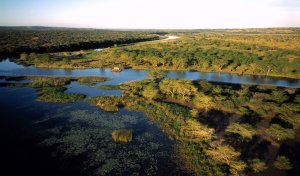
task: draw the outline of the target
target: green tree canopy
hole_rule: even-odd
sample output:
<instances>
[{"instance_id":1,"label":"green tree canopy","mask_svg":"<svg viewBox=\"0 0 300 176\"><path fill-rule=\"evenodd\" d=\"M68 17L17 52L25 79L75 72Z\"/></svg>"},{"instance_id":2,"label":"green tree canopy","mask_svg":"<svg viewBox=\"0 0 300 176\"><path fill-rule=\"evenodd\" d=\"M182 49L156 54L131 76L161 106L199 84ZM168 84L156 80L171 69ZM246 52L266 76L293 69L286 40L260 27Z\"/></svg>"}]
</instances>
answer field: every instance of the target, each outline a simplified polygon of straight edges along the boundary
<instances>
[{"instance_id":1,"label":"green tree canopy","mask_svg":"<svg viewBox=\"0 0 300 176\"><path fill-rule=\"evenodd\" d=\"M153 80L151 81L156 81L158 82L165 78L166 76L162 70L153 70L147 74L146 77L147 78Z\"/></svg>"},{"instance_id":2,"label":"green tree canopy","mask_svg":"<svg viewBox=\"0 0 300 176\"><path fill-rule=\"evenodd\" d=\"M248 160L249 166L254 172L262 172L268 168L266 165L266 163L257 158L256 159Z\"/></svg>"},{"instance_id":3,"label":"green tree canopy","mask_svg":"<svg viewBox=\"0 0 300 176\"><path fill-rule=\"evenodd\" d=\"M218 162L224 163L230 165L239 157L241 153L236 151L235 150L234 148L226 144L222 144L218 146L217 147L206 151L207 155L211 156L215 161L220 161Z\"/></svg>"},{"instance_id":4,"label":"green tree canopy","mask_svg":"<svg viewBox=\"0 0 300 176\"><path fill-rule=\"evenodd\" d=\"M254 128L249 124L248 123L244 123L240 124L239 122L235 122L228 126L225 131L229 133L229 135L233 135L233 136L237 135L239 140L245 140L249 139L251 140L253 136L258 134Z\"/></svg>"},{"instance_id":5,"label":"green tree canopy","mask_svg":"<svg viewBox=\"0 0 300 176\"><path fill-rule=\"evenodd\" d=\"M276 161L274 163L275 167L277 167L279 169L285 170L289 170L293 168L293 167L289 159L290 158L288 158L284 156L279 155L278 157L277 155Z\"/></svg>"},{"instance_id":6,"label":"green tree canopy","mask_svg":"<svg viewBox=\"0 0 300 176\"><path fill-rule=\"evenodd\" d=\"M215 103L213 99L214 98L208 95L206 95L202 92L198 92L200 93L196 93L193 101L197 107L204 108L206 113L207 112L209 112L207 111L215 107Z\"/></svg>"},{"instance_id":7,"label":"green tree canopy","mask_svg":"<svg viewBox=\"0 0 300 176\"><path fill-rule=\"evenodd\" d=\"M294 139L295 133L293 130L284 128L281 125L277 124L272 124L269 129L266 130L266 133L275 138L278 140L293 139Z\"/></svg>"}]
</instances>

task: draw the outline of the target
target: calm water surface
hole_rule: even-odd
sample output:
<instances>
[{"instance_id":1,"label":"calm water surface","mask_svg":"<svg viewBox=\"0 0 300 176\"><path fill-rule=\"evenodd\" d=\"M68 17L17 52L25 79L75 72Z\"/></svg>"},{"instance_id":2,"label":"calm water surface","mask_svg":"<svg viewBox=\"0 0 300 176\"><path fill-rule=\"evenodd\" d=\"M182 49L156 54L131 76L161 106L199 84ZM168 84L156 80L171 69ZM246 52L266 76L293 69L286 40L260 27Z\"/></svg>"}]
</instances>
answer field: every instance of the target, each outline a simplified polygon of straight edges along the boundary
<instances>
[{"instance_id":1,"label":"calm water surface","mask_svg":"<svg viewBox=\"0 0 300 176\"><path fill-rule=\"evenodd\" d=\"M55 75L78 76L102 76L111 77L114 79L104 84L117 84L122 83L133 80L138 80L145 79L145 77L150 70L142 70L124 69L121 73L111 72L110 73L109 69L93 69L75 70L53 69L49 69L29 67L25 67L6 60L0 63L0 75L4 75L8 76L15 75L46 75L51 76ZM209 73L200 72L182 71L166 71L167 78L174 78L194 80L203 80L219 82L234 83L262 84L274 85L288 87L300 87L300 80L298 79L282 78L261 76L249 75L243 75L228 73L219 73L215 72Z\"/></svg>"},{"instance_id":2,"label":"calm water surface","mask_svg":"<svg viewBox=\"0 0 300 176\"><path fill-rule=\"evenodd\" d=\"M21 175L47 175L51 176L56 175L62 176L71 175L144 175L190 175L182 170L177 170L178 166L172 157L174 154L174 144L178 143L169 139L169 136L162 131L157 124L153 123L141 112L137 112L121 109L116 113L109 113L103 112L100 108L81 101L80 102L64 104L60 103L48 103L34 101L38 96L35 89L31 88L15 88L0 87L0 109L1 113L0 120L0 136L1 148L0 153L2 162L0 175L10 175L14 176ZM127 144L123 144L114 142L111 136L112 131L119 129L130 129L134 131L134 138L132 142ZM89 88L83 89L86 93L90 90Z\"/></svg>"}]
</instances>

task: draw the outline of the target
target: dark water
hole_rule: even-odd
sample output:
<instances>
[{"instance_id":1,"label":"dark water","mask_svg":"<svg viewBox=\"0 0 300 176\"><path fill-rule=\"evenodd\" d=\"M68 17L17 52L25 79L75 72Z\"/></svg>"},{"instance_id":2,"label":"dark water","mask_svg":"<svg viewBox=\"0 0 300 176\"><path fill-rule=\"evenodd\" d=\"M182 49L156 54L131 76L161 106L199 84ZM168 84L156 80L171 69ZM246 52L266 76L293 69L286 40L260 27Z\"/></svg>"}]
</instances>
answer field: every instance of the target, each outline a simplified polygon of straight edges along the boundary
<instances>
[{"instance_id":1,"label":"dark water","mask_svg":"<svg viewBox=\"0 0 300 176\"><path fill-rule=\"evenodd\" d=\"M116 84L123 83L127 81L145 79L145 77L150 70L140 70L124 69L121 73L111 72L110 73L109 69L93 69L75 70L53 69L48 69L29 67L25 67L6 60L0 63L0 75L55 75L78 76L99 76L114 77L111 81L104 83L107 84ZM215 72L209 73L200 72L182 71L166 71L167 78L174 78L194 80L203 80L219 82L234 83L264 84L274 85L286 87L300 87L300 80L298 79L281 78L273 77L260 76L248 75L244 75L225 73L219 73Z\"/></svg>"},{"instance_id":2,"label":"dark water","mask_svg":"<svg viewBox=\"0 0 300 176\"><path fill-rule=\"evenodd\" d=\"M179 167L171 156L174 155L174 145L177 141L171 141L168 135L162 132L160 128L150 120L141 112L134 112L122 109L117 113L109 113L103 112L100 108L91 106L83 101L74 103L67 104L36 102L36 89L30 88L12 88L0 87L0 93L1 97L0 106L1 113L0 120L1 161L0 175L93 175L186 175L188 174L175 168ZM115 143L110 134L117 129L130 129L134 131L134 138L132 142L128 144Z\"/></svg>"}]
</instances>

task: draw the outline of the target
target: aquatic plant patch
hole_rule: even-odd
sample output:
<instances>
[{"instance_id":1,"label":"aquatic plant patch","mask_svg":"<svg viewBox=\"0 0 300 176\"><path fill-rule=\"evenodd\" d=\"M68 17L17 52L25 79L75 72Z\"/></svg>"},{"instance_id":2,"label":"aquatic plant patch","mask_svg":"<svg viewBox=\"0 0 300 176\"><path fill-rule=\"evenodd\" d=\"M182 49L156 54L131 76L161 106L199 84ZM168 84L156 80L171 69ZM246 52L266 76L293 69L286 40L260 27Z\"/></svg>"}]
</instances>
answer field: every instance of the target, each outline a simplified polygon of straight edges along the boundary
<instances>
[{"instance_id":1,"label":"aquatic plant patch","mask_svg":"<svg viewBox=\"0 0 300 176\"><path fill-rule=\"evenodd\" d=\"M76 159L80 158L80 162L76 163L76 168L80 168L80 172L84 175L172 175L176 175L175 163L170 162L170 157L174 143L169 140L167 135L162 132L155 124L147 123L146 119L139 117L143 113L133 112L129 115L123 114L111 114L105 113L94 108L90 110L59 110L55 113L48 113L43 120L37 121L33 124L38 131L34 132L42 137L38 146L45 148L55 148L56 150L52 152L51 157L59 160L66 164ZM134 140L128 144L116 143L112 138L111 132L120 129L132 129L135 134ZM45 125L48 123L57 120L55 127ZM170 165L163 163L167 160ZM170 171L166 174L165 169Z\"/></svg>"}]
</instances>

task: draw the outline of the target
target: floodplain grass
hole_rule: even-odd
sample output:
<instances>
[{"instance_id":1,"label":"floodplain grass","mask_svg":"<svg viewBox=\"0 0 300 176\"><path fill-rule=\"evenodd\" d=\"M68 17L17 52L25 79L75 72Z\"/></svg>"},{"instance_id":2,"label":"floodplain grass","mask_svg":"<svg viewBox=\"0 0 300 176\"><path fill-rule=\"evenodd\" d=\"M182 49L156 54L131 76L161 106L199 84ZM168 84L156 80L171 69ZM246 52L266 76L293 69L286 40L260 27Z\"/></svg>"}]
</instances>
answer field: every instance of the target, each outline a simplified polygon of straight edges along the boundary
<instances>
[{"instance_id":1,"label":"floodplain grass","mask_svg":"<svg viewBox=\"0 0 300 176\"><path fill-rule=\"evenodd\" d=\"M123 142L127 143L132 141L133 139L133 132L132 130L120 129L122 130L117 130L112 132L112 138L113 138L115 142Z\"/></svg>"}]
</instances>

